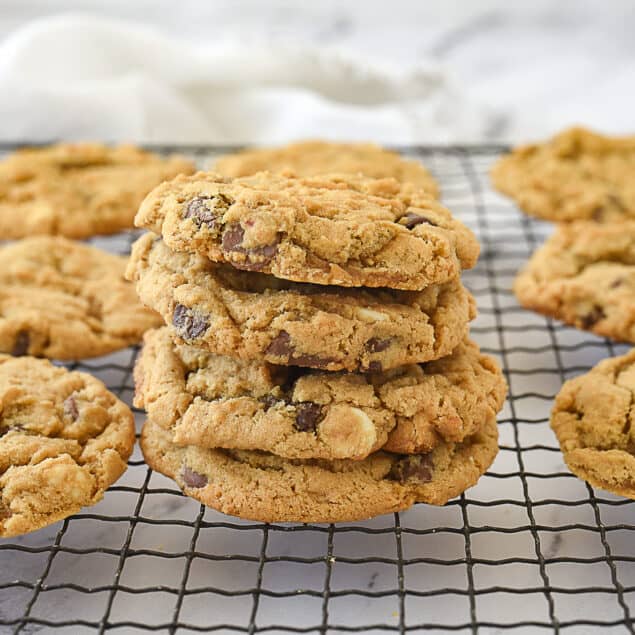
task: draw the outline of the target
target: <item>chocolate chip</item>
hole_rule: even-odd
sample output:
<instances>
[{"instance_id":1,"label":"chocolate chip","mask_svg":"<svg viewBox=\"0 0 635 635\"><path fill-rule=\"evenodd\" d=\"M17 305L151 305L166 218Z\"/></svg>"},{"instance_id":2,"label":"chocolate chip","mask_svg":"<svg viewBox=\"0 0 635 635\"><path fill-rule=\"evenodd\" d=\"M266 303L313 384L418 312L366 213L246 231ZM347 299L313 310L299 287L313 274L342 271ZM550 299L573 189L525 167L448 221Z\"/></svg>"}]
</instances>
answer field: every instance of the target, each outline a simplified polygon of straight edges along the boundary
<instances>
[{"instance_id":1,"label":"chocolate chip","mask_svg":"<svg viewBox=\"0 0 635 635\"><path fill-rule=\"evenodd\" d=\"M597 322L606 317L606 315L601 307L595 306L589 313L581 317L581 324L583 329L588 329L595 325Z\"/></svg>"},{"instance_id":2,"label":"chocolate chip","mask_svg":"<svg viewBox=\"0 0 635 635\"><path fill-rule=\"evenodd\" d=\"M323 416L322 408L320 405L313 402L301 402L296 404L296 417L295 426L297 430L304 432L315 432L317 428L318 423L322 420Z\"/></svg>"},{"instance_id":3,"label":"chocolate chip","mask_svg":"<svg viewBox=\"0 0 635 635\"><path fill-rule=\"evenodd\" d=\"M25 331L21 331L17 334L11 354L14 356L23 356L27 354L30 342L29 332Z\"/></svg>"},{"instance_id":4,"label":"chocolate chip","mask_svg":"<svg viewBox=\"0 0 635 635\"><path fill-rule=\"evenodd\" d=\"M214 196L199 196L192 199L185 205L183 218L191 218L200 225L204 224L211 228L214 226L216 219L220 216L228 209L232 202L229 198L220 193Z\"/></svg>"},{"instance_id":5,"label":"chocolate chip","mask_svg":"<svg viewBox=\"0 0 635 635\"><path fill-rule=\"evenodd\" d=\"M392 467L389 473L388 478L404 483L409 480L413 480L423 484L432 481L432 473L434 466L430 454L420 454L418 455L410 455L396 462Z\"/></svg>"},{"instance_id":6,"label":"chocolate chip","mask_svg":"<svg viewBox=\"0 0 635 635\"><path fill-rule=\"evenodd\" d=\"M624 425L622 429L622 434L627 435L630 433L632 422L631 423L630 409L626 414L626 419Z\"/></svg>"},{"instance_id":7,"label":"chocolate chip","mask_svg":"<svg viewBox=\"0 0 635 635\"><path fill-rule=\"evenodd\" d=\"M172 321L179 336L191 340L201 336L207 329L209 324L206 318L187 307L178 303L175 307Z\"/></svg>"},{"instance_id":8,"label":"chocolate chip","mask_svg":"<svg viewBox=\"0 0 635 635\"><path fill-rule=\"evenodd\" d=\"M374 337L370 339L366 342L366 349L370 352L380 352L384 351L389 347L391 343L391 339L382 339Z\"/></svg>"},{"instance_id":9,"label":"chocolate chip","mask_svg":"<svg viewBox=\"0 0 635 635\"><path fill-rule=\"evenodd\" d=\"M425 217L418 214L412 212L408 212L403 218L407 219L404 225L407 229L412 229L417 226L421 224L428 224L432 226L438 226L434 222Z\"/></svg>"},{"instance_id":10,"label":"chocolate chip","mask_svg":"<svg viewBox=\"0 0 635 635\"><path fill-rule=\"evenodd\" d=\"M377 373L382 372L383 368L381 362L379 361L371 361L368 365L368 372L373 372Z\"/></svg>"},{"instance_id":11,"label":"chocolate chip","mask_svg":"<svg viewBox=\"0 0 635 635\"><path fill-rule=\"evenodd\" d=\"M0 502L0 521L9 519L12 515L12 513L10 509Z\"/></svg>"},{"instance_id":12,"label":"chocolate chip","mask_svg":"<svg viewBox=\"0 0 635 635\"><path fill-rule=\"evenodd\" d=\"M300 366L315 368L320 369L324 369L328 367L328 365L335 361L335 358L327 357L322 357L315 355L302 354L298 355L293 354L290 360L291 362Z\"/></svg>"},{"instance_id":13,"label":"chocolate chip","mask_svg":"<svg viewBox=\"0 0 635 635\"><path fill-rule=\"evenodd\" d=\"M225 253L230 252L235 252L244 254L248 257L244 262L236 261L232 261L232 265L236 268L249 271L261 271L271 262L277 251L277 246L279 242L279 236L273 244L250 249L246 249L242 247L242 243L244 236L244 228L238 223L233 223L227 226L222 238L222 248Z\"/></svg>"},{"instance_id":14,"label":"chocolate chip","mask_svg":"<svg viewBox=\"0 0 635 635\"><path fill-rule=\"evenodd\" d=\"M284 357L291 356L293 352L293 348L290 343L291 339L289 333L283 330L278 333L278 334L270 343L265 352L267 354Z\"/></svg>"},{"instance_id":15,"label":"chocolate chip","mask_svg":"<svg viewBox=\"0 0 635 635\"><path fill-rule=\"evenodd\" d=\"M77 404L75 399L73 395L70 395L64 402L64 415L68 417L73 421L77 420L79 416L79 412Z\"/></svg>"},{"instance_id":16,"label":"chocolate chip","mask_svg":"<svg viewBox=\"0 0 635 635\"><path fill-rule=\"evenodd\" d=\"M617 288L622 285L625 281L626 280L622 277L617 277L609 286L609 288L613 289Z\"/></svg>"},{"instance_id":17,"label":"chocolate chip","mask_svg":"<svg viewBox=\"0 0 635 635\"><path fill-rule=\"evenodd\" d=\"M281 401L273 396L273 395L268 394L259 398L259 401L264 404L266 410L270 409L272 407Z\"/></svg>"},{"instance_id":18,"label":"chocolate chip","mask_svg":"<svg viewBox=\"0 0 635 635\"><path fill-rule=\"evenodd\" d=\"M222 247L224 251L244 251L242 248L242 241L244 237L244 230L239 223L233 223L228 225L222 237Z\"/></svg>"},{"instance_id":19,"label":"chocolate chip","mask_svg":"<svg viewBox=\"0 0 635 635\"><path fill-rule=\"evenodd\" d=\"M185 485L189 487L198 489L204 487L208 484L208 480L207 476L194 471L186 465L183 465L181 473L181 477Z\"/></svg>"},{"instance_id":20,"label":"chocolate chip","mask_svg":"<svg viewBox=\"0 0 635 635\"><path fill-rule=\"evenodd\" d=\"M296 354L289 334L283 330L282 329L265 350L265 354L281 357L285 358L285 362L294 364L300 366L322 369L326 367L335 360L334 358L322 357L316 355L306 354Z\"/></svg>"}]
</instances>

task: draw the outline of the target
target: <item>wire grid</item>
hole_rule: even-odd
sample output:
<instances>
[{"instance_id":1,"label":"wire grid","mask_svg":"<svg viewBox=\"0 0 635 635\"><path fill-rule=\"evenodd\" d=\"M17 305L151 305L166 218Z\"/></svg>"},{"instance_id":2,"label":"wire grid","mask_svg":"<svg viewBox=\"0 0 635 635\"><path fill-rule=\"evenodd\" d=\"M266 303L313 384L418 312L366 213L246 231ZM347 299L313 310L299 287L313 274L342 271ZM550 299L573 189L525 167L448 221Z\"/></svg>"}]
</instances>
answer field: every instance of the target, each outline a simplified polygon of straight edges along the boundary
<instances>
[{"instance_id":1,"label":"wire grid","mask_svg":"<svg viewBox=\"0 0 635 635\"><path fill-rule=\"evenodd\" d=\"M261 524L234 519L204 508L182 494L172 481L148 470L136 448L127 472L97 506L31 535L0 542L0 632L26 633L38 631L95 632L349 633L464 632L479 633L590 632L635 633L632 614L635 595L635 504L595 489L569 474L548 424L549 407L563 380L587 370L603 357L622 353L627 349L520 309L510 289L515 272L550 231L548 226L528 219L490 189L487 172L504 147L403 147L404 153L421 159L441 182L445 203L476 232L483 246L479 266L464 274L464 281L476 297L480 313L471 330L475 341L500 360L510 387L509 399L499 419L501 449L495 464L476 487L441 509L421 504L406 512L357 523L330 525ZM137 350L132 349L72 366L96 375L129 404L133 393L131 370ZM125 254L134 237L133 233L91 241L99 246ZM160 148L191 154L204 167L223 148Z\"/></svg>"}]
</instances>

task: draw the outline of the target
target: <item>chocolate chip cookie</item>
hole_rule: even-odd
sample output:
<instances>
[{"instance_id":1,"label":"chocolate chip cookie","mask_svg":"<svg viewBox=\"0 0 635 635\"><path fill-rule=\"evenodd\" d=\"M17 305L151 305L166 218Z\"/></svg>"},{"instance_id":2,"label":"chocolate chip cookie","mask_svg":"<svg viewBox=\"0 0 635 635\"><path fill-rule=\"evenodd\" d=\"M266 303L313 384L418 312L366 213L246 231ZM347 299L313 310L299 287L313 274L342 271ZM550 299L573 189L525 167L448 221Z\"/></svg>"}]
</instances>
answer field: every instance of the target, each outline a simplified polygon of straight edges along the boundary
<instances>
[{"instance_id":1,"label":"chocolate chip cookie","mask_svg":"<svg viewBox=\"0 0 635 635\"><path fill-rule=\"evenodd\" d=\"M261 452L234 450L205 449L194 446L177 446L172 441L170 432L151 419L147 420L142 432L141 445L147 463L154 469L175 480L185 494L224 513L262 522L335 522L359 520L382 514L404 510L416 502L442 505L475 484L492 463L498 450L496 421L492 418L477 432L460 443L442 443L428 454L400 455L379 451L360 461L344 460L292 460Z\"/></svg>"},{"instance_id":2,"label":"chocolate chip cookie","mask_svg":"<svg viewBox=\"0 0 635 635\"><path fill-rule=\"evenodd\" d=\"M300 176L312 176L331 173L361 174L374 178L392 177L402 183L409 182L426 191L431 197L438 198L439 194L438 184L420 162L405 159L398 154L369 143L340 143L312 140L308 140L274 148L251 149L221 157L211 169L225 176L234 177L248 176L262 171L281 172L288 168Z\"/></svg>"},{"instance_id":3,"label":"chocolate chip cookie","mask_svg":"<svg viewBox=\"0 0 635 635\"><path fill-rule=\"evenodd\" d=\"M401 184L394 179L374 179L352 175L301 177L264 173L233 179L209 173L181 176L154 189L142 204L135 220L136 224L162 235L167 244L176 251L198 253L216 262L227 262L237 269L271 274L282 279L326 285L380 287L414 290L455 279L462 269L473 267L478 257L479 245L474 235L435 200L411 184Z\"/></svg>"},{"instance_id":4,"label":"chocolate chip cookie","mask_svg":"<svg viewBox=\"0 0 635 635\"><path fill-rule=\"evenodd\" d=\"M592 219L600 222L623 220L635 217L635 182L632 175L635 171L635 137L608 137L580 128L572 128L558 135L546 143L521 146L498 161L491 173L493 184L502 192L514 198L522 209L529 214L552 221L570 221L578 219Z\"/></svg>"},{"instance_id":5,"label":"chocolate chip cookie","mask_svg":"<svg viewBox=\"0 0 635 635\"><path fill-rule=\"evenodd\" d=\"M31 355L62 359L77 359L102 355L139 342L145 330L161 324L159 316L143 306L135 293L134 286L124 279L126 259L62 237L39 236L22 240L0 248L0 352L16 355Z\"/></svg>"},{"instance_id":6,"label":"chocolate chip cookie","mask_svg":"<svg viewBox=\"0 0 635 635\"><path fill-rule=\"evenodd\" d=\"M266 451L286 458L363 459L383 446L393 452L406 453L428 452L445 441L457 442L474 433L499 411L505 397L505 382L497 365L471 342L462 343L449 357L422 365L410 365L384 373L359 374L323 372L214 355L190 346L174 344L166 328L145 333L143 350L135 367L135 406L146 409L150 419L173 432L172 441L178 445L195 445L203 447Z\"/></svg>"},{"instance_id":7,"label":"chocolate chip cookie","mask_svg":"<svg viewBox=\"0 0 635 635\"><path fill-rule=\"evenodd\" d=\"M635 221L607 224L601 224L590 221L578 221L572 223L560 225L546 243L534 253L528 264L519 274L514 285L514 292L523 306L556 318L579 328L621 341L635 342Z\"/></svg>"},{"instance_id":8,"label":"chocolate chip cookie","mask_svg":"<svg viewBox=\"0 0 635 635\"><path fill-rule=\"evenodd\" d=\"M94 504L101 500L105 491L124 472L135 441L134 419L130 409L110 393L101 382L87 374L53 366L50 362L29 357L17 358L0 354L0 537L8 537L33 531L76 513L84 506Z\"/></svg>"},{"instance_id":9,"label":"chocolate chip cookie","mask_svg":"<svg viewBox=\"0 0 635 635\"><path fill-rule=\"evenodd\" d=\"M226 264L214 263L199 255L171 251L162 240L150 233L140 238L134 246L127 272L128 277L137 281L137 290L143 302L160 313L179 341L205 348L214 353L249 359L263 359L275 364L286 364L332 370L379 370L441 357L450 353L466 336L469 322L475 315L474 300L457 279L416 292L381 289L347 289L289 282L262 273L240 271Z\"/></svg>"},{"instance_id":10,"label":"chocolate chip cookie","mask_svg":"<svg viewBox=\"0 0 635 635\"><path fill-rule=\"evenodd\" d=\"M574 474L595 486L635 500L635 427L631 426L635 415L635 349L626 355L602 361L589 372L565 383L558 395L551 415L551 425L559 441L567 465Z\"/></svg>"},{"instance_id":11,"label":"chocolate chip cookie","mask_svg":"<svg viewBox=\"0 0 635 635\"><path fill-rule=\"evenodd\" d=\"M194 166L190 161L177 156L163 158L131 146L108 147L100 144L85 143L81 144L62 144L36 149L27 149L16 152L0 163L0 239L13 239L44 234L81 238L97 234L109 234L133 227L134 216L145 195L163 181L182 173L192 174Z\"/></svg>"}]
</instances>

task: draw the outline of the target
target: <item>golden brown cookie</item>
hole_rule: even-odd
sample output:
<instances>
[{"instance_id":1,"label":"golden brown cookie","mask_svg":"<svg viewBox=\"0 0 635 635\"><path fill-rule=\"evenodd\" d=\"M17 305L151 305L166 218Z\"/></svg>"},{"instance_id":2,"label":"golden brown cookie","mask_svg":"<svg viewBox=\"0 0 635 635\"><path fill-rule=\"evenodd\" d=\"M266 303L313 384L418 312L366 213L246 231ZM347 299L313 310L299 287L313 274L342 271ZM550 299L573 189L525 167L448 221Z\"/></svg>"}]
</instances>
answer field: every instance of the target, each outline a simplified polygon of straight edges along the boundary
<instances>
[{"instance_id":1,"label":"golden brown cookie","mask_svg":"<svg viewBox=\"0 0 635 635\"><path fill-rule=\"evenodd\" d=\"M21 150L0 162L0 239L13 239L44 234L83 238L98 234L109 234L133 227L133 220L140 203L148 192L163 181L184 173L191 174L195 166L184 158L175 156L166 158L129 146L109 147L94 143L60 144L47 147Z\"/></svg>"},{"instance_id":2,"label":"golden brown cookie","mask_svg":"<svg viewBox=\"0 0 635 635\"><path fill-rule=\"evenodd\" d=\"M497 189L515 199L519 206L528 214L552 221L572 221L578 219L592 219L600 222L623 220L635 217L635 181L632 176L635 171L635 136L625 137L607 137L582 128L571 128L542 144L532 144L519 147L496 163L491 174L493 183Z\"/></svg>"},{"instance_id":3,"label":"golden brown cookie","mask_svg":"<svg viewBox=\"0 0 635 635\"><path fill-rule=\"evenodd\" d=\"M212 166L211 170L230 177L249 176L262 171L279 173L288 168L299 176L312 176L333 173L361 174L374 178L391 177L402 183L411 183L427 192L431 197L438 198L439 194L438 184L423 165L417 161L405 159L398 154L371 143L341 143L313 140L308 140L273 148L253 148L222 157Z\"/></svg>"},{"instance_id":4,"label":"golden brown cookie","mask_svg":"<svg viewBox=\"0 0 635 635\"><path fill-rule=\"evenodd\" d=\"M635 500L635 427L631 424L635 418L635 349L625 355L602 361L589 372L566 382L557 396L551 418L551 425L558 438L566 462L573 474L595 486Z\"/></svg>"},{"instance_id":5,"label":"golden brown cookie","mask_svg":"<svg viewBox=\"0 0 635 635\"><path fill-rule=\"evenodd\" d=\"M266 451L286 458L363 459L383 446L393 452L416 453L429 451L444 441L457 442L474 433L499 411L505 397L505 382L496 363L470 342L462 343L448 358L420 365L410 365L384 373L360 374L323 372L214 355L190 346L174 344L166 328L146 333L143 349L135 368L135 406L146 409L150 419L174 433L171 440L179 445L195 445L203 447Z\"/></svg>"},{"instance_id":6,"label":"golden brown cookie","mask_svg":"<svg viewBox=\"0 0 635 635\"><path fill-rule=\"evenodd\" d=\"M53 366L50 362L29 357L16 358L0 354L0 537L8 537L33 531L72 515L85 506L94 504L101 500L106 489L124 473L135 441L134 419L131 410L107 390L101 382L87 374Z\"/></svg>"},{"instance_id":7,"label":"golden brown cookie","mask_svg":"<svg viewBox=\"0 0 635 635\"><path fill-rule=\"evenodd\" d=\"M262 522L335 522L360 520L387 513L405 510L416 502L442 505L475 484L492 463L498 451L498 431L495 419L489 419L480 430L459 444L445 443L437 446L431 453L405 456L380 451L361 461L292 460L261 452L205 449L194 446L177 446L171 442L171 432L149 418L142 431L141 446L147 463L154 469L175 480L185 494L224 513Z\"/></svg>"},{"instance_id":8,"label":"golden brown cookie","mask_svg":"<svg viewBox=\"0 0 635 635\"><path fill-rule=\"evenodd\" d=\"M127 258L109 254L93 247L60 237L39 236L22 240L0 248L0 352L16 355L32 355L60 359L78 359L103 355L138 342L146 330L160 324L159 316L143 306L135 293L134 286L124 279Z\"/></svg>"},{"instance_id":9,"label":"golden brown cookie","mask_svg":"<svg viewBox=\"0 0 635 635\"><path fill-rule=\"evenodd\" d=\"M556 318L579 328L621 341L635 342L635 221L619 223L600 224L592 221L579 221L560 225L542 247L537 250L515 280L514 291L520 303L525 307Z\"/></svg>"},{"instance_id":10,"label":"golden brown cookie","mask_svg":"<svg viewBox=\"0 0 635 635\"><path fill-rule=\"evenodd\" d=\"M469 322L475 315L474 300L457 279L442 285L434 285L418 292L383 289L350 289L288 282L262 273L239 271L228 265L214 263L199 255L171 251L163 241L147 233L134 245L127 276L137 281L137 290L143 302L160 313L180 341L207 349L215 353L249 359L262 359L277 364L287 364L332 370L378 370L441 357L450 353L466 336Z\"/></svg>"},{"instance_id":11,"label":"golden brown cookie","mask_svg":"<svg viewBox=\"0 0 635 635\"><path fill-rule=\"evenodd\" d=\"M456 278L461 270L473 267L478 257L479 245L473 233L436 201L411 184L400 184L394 179L374 179L350 175L296 177L289 174L277 175L264 172L252 176L233 179L210 173L179 177L156 188L145 199L135 219L136 224L163 235L166 244L176 251L198 253L216 262L226 262L238 269L263 272L287 280L352 287L361 286L416 290Z\"/></svg>"}]
</instances>

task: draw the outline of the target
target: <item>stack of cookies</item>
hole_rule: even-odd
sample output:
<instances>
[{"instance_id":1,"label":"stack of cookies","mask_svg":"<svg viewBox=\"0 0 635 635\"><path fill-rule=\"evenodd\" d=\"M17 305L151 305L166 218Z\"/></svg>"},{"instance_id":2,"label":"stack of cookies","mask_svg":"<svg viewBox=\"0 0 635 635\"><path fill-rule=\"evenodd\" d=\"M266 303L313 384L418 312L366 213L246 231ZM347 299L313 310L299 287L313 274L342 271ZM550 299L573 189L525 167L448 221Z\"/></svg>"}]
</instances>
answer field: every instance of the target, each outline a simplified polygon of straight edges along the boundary
<instances>
[{"instance_id":1,"label":"stack of cookies","mask_svg":"<svg viewBox=\"0 0 635 635\"><path fill-rule=\"evenodd\" d=\"M136 404L149 413L140 442L149 466L174 479L186 494L222 512L260 521L330 522L360 519L407 508L416 502L442 504L476 483L498 453L496 417L507 391L498 366L468 339L469 321L475 317L475 302L460 282L460 270L474 266L480 249L474 235L424 190L391 178L376 179L352 174L305 176L284 172L235 177L206 173L179 177L156 188L141 206L135 222L150 231L135 243L127 273L143 302L163 316L166 327L148 332L135 370Z\"/></svg>"}]
</instances>

